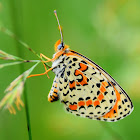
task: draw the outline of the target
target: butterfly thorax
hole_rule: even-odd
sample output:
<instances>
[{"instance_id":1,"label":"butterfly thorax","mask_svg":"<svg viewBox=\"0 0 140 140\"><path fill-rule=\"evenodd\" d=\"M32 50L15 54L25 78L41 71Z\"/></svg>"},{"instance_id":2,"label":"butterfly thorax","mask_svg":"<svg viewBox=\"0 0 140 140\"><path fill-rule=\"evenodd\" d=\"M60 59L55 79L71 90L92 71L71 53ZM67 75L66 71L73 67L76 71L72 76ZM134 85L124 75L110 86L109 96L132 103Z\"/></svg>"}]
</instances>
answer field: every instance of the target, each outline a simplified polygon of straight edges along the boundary
<instances>
[{"instance_id":1,"label":"butterfly thorax","mask_svg":"<svg viewBox=\"0 0 140 140\"><path fill-rule=\"evenodd\" d=\"M64 72L62 71L66 66L64 63L64 61L66 57L65 55L62 55L52 63L52 66L53 70L52 71L57 75L60 73Z\"/></svg>"},{"instance_id":2,"label":"butterfly thorax","mask_svg":"<svg viewBox=\"0 0 140 140\"><path fill-rule=\"evenodd\" d=\"M62 55L61 55L56 59L54 60L56 61L53 61L52 65L53 71L57 76L58 74L63 72L66 66L65 62L66 64L66 62L63 61L65 60L67 56L66 55L69 51L68 47L65 51L63 51ZM59 52L58 52L54 54L53 57L54 58L56 57ZM62 72L62 70L63 70L63 71Z\"/></svg>"}]
</instances>

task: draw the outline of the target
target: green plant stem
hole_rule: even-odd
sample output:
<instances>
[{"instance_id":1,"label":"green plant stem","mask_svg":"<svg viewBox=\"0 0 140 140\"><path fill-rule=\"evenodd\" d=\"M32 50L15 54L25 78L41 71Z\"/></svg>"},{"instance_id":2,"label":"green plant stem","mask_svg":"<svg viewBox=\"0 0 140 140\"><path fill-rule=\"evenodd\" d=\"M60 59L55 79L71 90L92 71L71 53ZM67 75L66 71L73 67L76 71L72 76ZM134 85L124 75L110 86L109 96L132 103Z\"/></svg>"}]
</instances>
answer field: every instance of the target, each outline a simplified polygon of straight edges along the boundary
<instances>
[{"instance_id":1,"label":"green plant stem","mask_svg":"<svg viewBox=\"0 0 140 140\"><path fill-rule=\"evenodd\" d=\"M21 11L22 11L21 5L21 1L17 3L14 1L9 1L9 5L11 16L12 23L14 28L15 33L19 35L18 24L19 26L18 21L17 15L16 13L20 12L21 17L22 15ZM29 140L32 140L31 127L30 117L29 112L29 107L28 103L27 94L26 88L25 86L24 95L25 108L26 116L27 124L28 134ZM18 52L19 56L22 56L22 52L20 48L19 49L18 45L16 41L16 45ZM21 74L23 70L24 72L24 68L21 64L20 69ZM20 11L16 10L18 11L15 11L16 7L15 5L17 5L18 8L20 8ZM13 36L18 42L18 39L13 35Z\"/></svg>"},{"instance_id":2,"label":"green plant stem","mask_svg":"<svg viewBox=\"0 0 140 140\"><path fill-rule=\"evenodd\" d=\"M32 140L31 125L29 112L29 108L28 105L29 107L28 103L27 92L27 90L24 90L24 96L25 108L26 114L27 124L28 132L29 140ZM26 89L26 88L25 87L25 89Z\"/></svg>"}]
</instances>

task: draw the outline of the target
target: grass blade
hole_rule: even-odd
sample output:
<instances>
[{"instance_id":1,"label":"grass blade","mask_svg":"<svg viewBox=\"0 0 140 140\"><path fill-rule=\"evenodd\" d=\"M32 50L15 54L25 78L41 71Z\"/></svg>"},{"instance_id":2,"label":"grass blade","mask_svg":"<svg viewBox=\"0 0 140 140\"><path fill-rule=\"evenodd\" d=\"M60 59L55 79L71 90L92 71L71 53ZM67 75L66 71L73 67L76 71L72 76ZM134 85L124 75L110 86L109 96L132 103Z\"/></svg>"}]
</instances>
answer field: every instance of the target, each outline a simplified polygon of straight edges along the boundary
<instances>
[{"instance_id":1,"label":"grass blade","mask_svg":"<svg viewBox=\"0 0 140 140\"><path fill-rule=\"evenodd\" d=\"M18 57L7 53L1 50L0 51L0 59L7 60L21 60L19 61L24 60L24 59Z\"/></svg>"},{"instance_id":2,"label":"grass blade","mask_svg":"<svg viewBox=\"0 0 140 140\"><path fill-rule=\"evenodd\" d=\"M5 67L8 66L15 65L23 63L36 62L42 62L39 60L26 60L22 61L14 62L8 63L0 64L0 69Z\"/></svg>"},{"instance_id":3,"label":"grass blade","mask_svg":"<svg viewBox=\"0 0 140 140\"><path fill-rule=\"evenodd\" d=\"M21 100L21 96L23 92L24 86L26 80L29 75L33 70L39 63L39 62L37 63L28 70L24 72L24 73L19 76L12 82L11 83L7 88L5 91L6 95L4 97L1 101L0 104L0 108L5 107L3 108L8 108L11 114L16 114L16 112L13 106L13 103L15 103L19 111L20 109L20 105L23 106L24 106L23 102Z\"/></svg>"}]
</instances>

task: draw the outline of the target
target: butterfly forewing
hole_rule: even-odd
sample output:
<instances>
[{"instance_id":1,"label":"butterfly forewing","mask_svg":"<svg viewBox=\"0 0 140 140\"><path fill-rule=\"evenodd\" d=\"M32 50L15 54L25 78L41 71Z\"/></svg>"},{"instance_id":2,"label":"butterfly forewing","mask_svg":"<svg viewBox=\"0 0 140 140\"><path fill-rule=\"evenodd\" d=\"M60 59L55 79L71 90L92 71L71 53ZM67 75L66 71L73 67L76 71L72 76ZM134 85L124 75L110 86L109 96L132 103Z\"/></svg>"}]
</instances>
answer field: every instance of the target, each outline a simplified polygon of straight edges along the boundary
<instances>
[{"instance_id":1,"label":"butterfly forewing","mask_svg":"<svg viewBox=\"0 0 140 140\"><path fill-rule=\"evenodd\" d=\"M75 114L78 116L86 117L91 119L95 119L105 121L116 121L128 115L132 110L132 104L128 96L125 92L112 77L96 64L84 56L74 51L68 51L70 52L66 53L58 58L52 65L56 67L52 70L55 72L56 76L54 80L53 86L50 92L49 96L52 102L57 100L54 97L55 93L59 97L62 103L64 103L66 110L71 113Z\"/></svg>"}]
</instances>

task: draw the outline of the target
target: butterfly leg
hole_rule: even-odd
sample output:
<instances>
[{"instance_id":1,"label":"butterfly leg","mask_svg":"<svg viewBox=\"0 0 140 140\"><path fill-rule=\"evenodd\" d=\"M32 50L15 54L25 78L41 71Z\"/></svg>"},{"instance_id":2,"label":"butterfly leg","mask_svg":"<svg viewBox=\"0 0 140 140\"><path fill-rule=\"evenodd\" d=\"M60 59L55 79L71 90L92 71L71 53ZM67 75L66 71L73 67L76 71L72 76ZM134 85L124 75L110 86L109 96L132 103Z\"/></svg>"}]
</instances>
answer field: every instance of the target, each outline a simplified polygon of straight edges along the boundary
<instances>
[{"instance_id":1,"label":"butterfly leg","mask_svg":"<svg viewBox=\"0 0 140 140\"><path fill-rule=\"evenodd\" d=\"M46 57L44 54L40 53L40 57L43 58L43 57L48 60L50 60L50 58ZM47 70L46 66L42 60L41 59L43 66L44 64L45 71L47 71ZM47 72L47 77L50 78L48 75L48 74Z\"/></svg>"},{"instance_id":2,"label":"butterfly leg","mask_svg":"<svg viewBox=\"0 0 140 140\"><path fill-rule=\"evenodd\" d=\"M40 52L40 57L43 58L43 57L49 61L52 60L43 54L41 53Z\"/></svg>"},{"instance_id":3,"label":"butterfly leg","mask_svg":"<svg viewBox=\"0 0 140 140\"><path fill-rule=\"evenodd\" d=\"M49 62L54 61L65 52L61 51L57 53L54 57L54 58L51 59L42 54L39 55L43 56L46 60L47 58L47 61L43 61L41 62L45 63Z\"/></svg>"},{"instance_id":4,"label":"butterfly leg","mask_svg":"<svg viewBox=\"0 0 140 140\"><path fill-rule=\"evenodd\" d=\"M49 78L48 73L49 71L53 69L54 68L51 68L47 70L47 69L44 63L47 61L42 61L41 59L42 64L43 63L45 70L45 72L44 73L31 75L26 78L28 78L36 76L39 76L47 74L48 79ZM40 57L43 58L47 59L48 61L52 60L44 55L45 54L40 53Z\"/></svg>"},{"instance_id":5,"label":"butterfly leg","mask_svg":"<svg viewBox=\"0 0 140 140\"><path fill-rule=\"evenodd\" d=\"M26 78L29 78L31 77L44 75L46 74L54 68L51 68L47 70L44 72L45 73L31 75Z\"/></svg>"}]
</instances>

